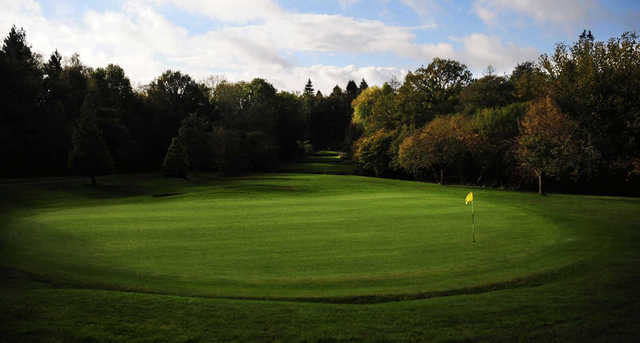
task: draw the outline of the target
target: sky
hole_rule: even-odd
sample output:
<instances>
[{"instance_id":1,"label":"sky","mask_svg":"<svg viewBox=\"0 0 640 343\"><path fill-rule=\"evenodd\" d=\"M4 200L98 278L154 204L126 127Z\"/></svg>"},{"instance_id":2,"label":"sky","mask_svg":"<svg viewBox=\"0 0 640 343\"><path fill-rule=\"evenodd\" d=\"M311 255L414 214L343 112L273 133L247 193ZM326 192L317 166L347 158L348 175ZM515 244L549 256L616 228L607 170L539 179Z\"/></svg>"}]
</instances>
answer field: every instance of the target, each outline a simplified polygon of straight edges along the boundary
<instances>
[{"instance_id":1,"label":"sky","mask_svg":"<svg viewBox=\"0 0 640 343\"><path fill-rule=\"evenodd\" d=\"M93 68L113 63L122 66L134 85L145 85L168 69L186 72L198 81L211 77L232 81L249 80L258 77L266 79L279 90L302 91L309 77L317 89L328 94L336 84L344 88L348 81L366 79L369 85L380 85L394 77L401 81L407 72L429 64L434 57L455 59L467 65L476 77L481 77L490 65L498 75L508 74L518 63L537 60L541 53L551 53L558 42L572 43L584 29L590 29L597 40L606 40L628 31L640 31L640 0L312 0L123 0L103 1L23 0L0 0L0 34L5 37L13 25L25 28L29 45L45 59L56 49L65 57L79 52L81 62Z\"/></svg>"}]
</instances>

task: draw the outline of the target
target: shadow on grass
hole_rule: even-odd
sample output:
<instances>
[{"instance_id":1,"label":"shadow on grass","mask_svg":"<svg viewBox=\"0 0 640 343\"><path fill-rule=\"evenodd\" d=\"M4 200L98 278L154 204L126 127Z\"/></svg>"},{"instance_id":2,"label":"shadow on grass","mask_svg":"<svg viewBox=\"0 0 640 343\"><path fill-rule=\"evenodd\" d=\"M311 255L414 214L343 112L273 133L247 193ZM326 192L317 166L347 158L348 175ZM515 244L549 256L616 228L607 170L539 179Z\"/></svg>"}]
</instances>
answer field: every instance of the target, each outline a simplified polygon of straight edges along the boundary
<instances>
[{"instance_id":1,"label":"shadow on grass","mask_svg":"<svg viewBox=\"0 0 640 343\"><path fill-rule=\"evenodd\" d=\"M234 296L215 296L179 294L134 287L130 288L106 284L86 284L69 281L63 281L29 272L8 268L0 268L0 275L10 282L7 286L17 288L22 283L36 283L45 284L54 288L68 288L111 291L131 293L137 293L198 298L256 301L268 301L314 303L363 305L420 300L452 296L479 294L503 290L536 287L540 286L569 277L584 270L585 266L583 261L554 270L535 274L523 277L505 281L474 286L447 290L426 292L399 294L383 294L325 297L270 297Z\"/></svg>"},{"instance_id":2,"label":"shadow on grass","mask_svg":"<svg viewBox=\"0 0 640 343\"><path fill-rule=\"evenodd\" d=\"M152 197L157 197L155 198L162 197L168 197L180 195L184 194L186 193L174 192L172 193L165 193L153 194Z\"/></svg>"}]
</instances>

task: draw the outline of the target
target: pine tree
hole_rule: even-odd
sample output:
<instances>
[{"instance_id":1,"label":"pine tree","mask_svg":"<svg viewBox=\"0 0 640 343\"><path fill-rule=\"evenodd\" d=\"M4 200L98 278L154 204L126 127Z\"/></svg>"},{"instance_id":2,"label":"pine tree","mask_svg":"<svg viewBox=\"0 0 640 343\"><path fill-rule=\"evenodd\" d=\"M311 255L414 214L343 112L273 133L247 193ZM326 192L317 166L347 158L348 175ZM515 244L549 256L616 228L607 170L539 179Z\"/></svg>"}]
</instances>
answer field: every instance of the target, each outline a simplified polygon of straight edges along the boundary
<instances>
[{"instance_id":1,"label":"pine tree","mask_svg":"<svg viewBox=\"0 0 640 343\"><path fill-rule=\"evenodd\" d=\"M186 154L183 146L177 137L173 137L164 160L163 165L163 171L165 176L182 177L182 178L186 177L187 169L186 158Z\"/></svg>"},{"instance_id":2,"label":"pine tree","mask_svg":"<svg viewBox=\"0 0 640 343\"><path fill-rule=\"evenodd\" d=\"M358 87L354 81L352 80L350 80L347 85L346 88L346 92L349 99L349 101L353 101L359 95L359 91Z\"/></svg>"},{"instance_id":3,"label":"pine tree","mask_svg":"<svg viewBox=\"0 0 640 343\"><path fill-rule=\"evenodd\" d=\"M103 139L102 134L96 122L95 111L91 108L86 100L82 110L82 115L78 120L74 129L72 137L72 142L73 148L69 156L69 167L78 174L91 177L92 185L96 185L96 176L110 174L113 170L113 161L110 153Z\"/></svg>"},{"instance_id":4,"label":"pine tree","mask_svg":"<svg viewBox=\"0 0 640 343\"><path fill-rule=\"evenodd\" d=\"M367 83L364 78L361 81L359 88L359 93L361 93L369 87Z\"/></svg>"},{"instance_id":5,"label":"pine tree","mask_svg":"<svg viewBox=\"0 0 640 343\"><path fill-rule=\"evenodd\" d=\"M39 107L42 90L42 74L39 64L39 57L27 43L25 31L13 26L8 35L3 41L0 51L0 111L0 153L4 159L5 166L12 166L8 168L1 168L0 173L7 173L18 175L33 174L42 169L42 156L34 148L38 149L47 148L47 146L39 144L40 131L38 127L42 111Z\"/></svg>"},{"instance_id":6,"label":"pine tree","mask_svg":"<svg viewBox=\"0 0 640 343\"><path fill-rule=\"evenodd\" d=\"M313 96L314 94L314 88L311 79L308 79L308 81L305 86L304 93L305 96Z\"/></svg>"},{"instance_id":7,"label":"pine tree","mask_svg":"<svg viewBox=\"0 0 640 343\"><path fill-rule=\"evenodd\" d=\"M342 97L343 93L342 89L337 85L333 88L331 95L329 96L336 97Z\"/></svg>"}]
</instances>

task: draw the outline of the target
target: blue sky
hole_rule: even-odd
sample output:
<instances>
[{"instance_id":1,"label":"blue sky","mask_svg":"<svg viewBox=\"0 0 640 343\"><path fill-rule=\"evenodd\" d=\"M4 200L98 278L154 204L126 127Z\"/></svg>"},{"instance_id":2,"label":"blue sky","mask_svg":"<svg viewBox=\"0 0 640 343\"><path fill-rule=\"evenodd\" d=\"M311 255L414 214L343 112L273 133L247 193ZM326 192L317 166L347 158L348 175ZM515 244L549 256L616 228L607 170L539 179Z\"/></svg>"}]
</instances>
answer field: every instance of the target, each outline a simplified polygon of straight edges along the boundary
<instances>
[{"instance_id":1,"label":"blue sky","mask_svg":"<svg viewBox=\"0 0 640 343\"><path fill-rule=\"evenodd\" d=\"M145 84L167 69L178 69L200 80L213 76L234 81L263 77L282 90L301 91L307 78L311 78L317 88L327 93L336 83L343 87L349 79L366 79L370 85L380 84L394 77L401 79L408 71L427 64L435 57L451 58L463 62L479 77L489 64L500 74L508 74L519 61L536 60L541 53L550 53L557 42L572 42L583 29L591 29L597 39L605 40L627 31L640 31L640 1L566 0L311 0L304 1L284 0L124 0L104 1L0 0L0 32L4 37L12 25L26 28L29 43L45 57L57 48L66 57L77 51L83 62L91 66L102 66L112 62L121 65L135 84Z\"/></svg>"}]
</instances>

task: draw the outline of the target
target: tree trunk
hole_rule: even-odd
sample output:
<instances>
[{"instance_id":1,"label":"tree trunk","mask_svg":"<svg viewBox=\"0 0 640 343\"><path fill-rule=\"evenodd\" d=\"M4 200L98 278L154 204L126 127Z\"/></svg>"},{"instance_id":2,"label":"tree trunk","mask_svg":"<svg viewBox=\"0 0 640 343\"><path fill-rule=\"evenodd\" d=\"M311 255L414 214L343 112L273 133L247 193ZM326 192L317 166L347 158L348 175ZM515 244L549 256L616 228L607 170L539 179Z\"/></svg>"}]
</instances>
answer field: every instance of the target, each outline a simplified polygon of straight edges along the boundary
<instances>
[{"instance_id":1,"label":"tree trunk","mask_svg":"<svg viewBox=\"0 0 640 343\"><path fill-rule=\"evenodd\" d=\"M541 196L543 194L542 187L542 172L539 172L538 175L538 192Z\"/></svg>"},{"instance_id":2,"label":"tree trunk","mask_svg":"<svg viewBox=\"0 0 640 343\"><path fill-rule=\"evenodd\" d=\"M91 177L92 185L93 186L95 187L97 184L95 176L92 175Z\"/></svg>"},{"instance_id":3,"label":"tree trunk","mask_svg":"<svg viewBox=\"0 0 640 343\"><path fill-rule=\"evenodd\" d=\"M444 185L444 169L441 169L440 172L440 184L443 185Z\"/></svg>"}]
</instances>

